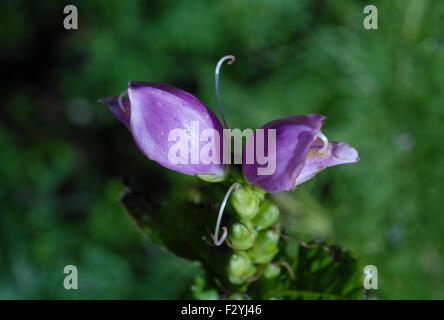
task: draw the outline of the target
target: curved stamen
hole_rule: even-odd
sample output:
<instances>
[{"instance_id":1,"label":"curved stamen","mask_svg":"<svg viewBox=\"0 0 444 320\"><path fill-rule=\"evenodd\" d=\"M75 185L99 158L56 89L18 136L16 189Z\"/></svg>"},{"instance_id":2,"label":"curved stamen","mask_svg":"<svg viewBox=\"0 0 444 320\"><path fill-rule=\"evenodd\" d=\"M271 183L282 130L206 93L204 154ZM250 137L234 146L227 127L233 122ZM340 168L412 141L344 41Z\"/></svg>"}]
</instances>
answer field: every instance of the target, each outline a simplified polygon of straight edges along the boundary
<instances>
[{"instance_id":1,"label":"curved stamen","mask_svg":"<svg viewBox=\"0 0 444 320\"><path fill-rule=\"evenodd\" d=\"M122 111L122 112L126 113L127 110L124 108L123 103L123 97L127 95L128 95L128 94L127 90L123 91L118 97L118 104L120 108Z\"/></svg>"},{"instance_id":2,"label":"curved stamen","mask_svg":"<svg viewBox=\"0 0 444 320\"><path fill-rule=\"evenodd\" d=\"M316 137L320 138L323 142L323 147L317 151L320 153L322 153L326 151L328 147L329 141L328 143L328 139L322 132L318 132L316 136Z\"/></svg>"},{"instance_id":3,"label":"curved stamen","mask_svg":"<svg viewBox=\"0 0 444 320\"><path fill-rule=\"evenodd\" d=\"M218 106L222 119L224 126L225 129L229 128L225 119L223 111L221 105L219 90L219 77L220 69L224 61L230 59L227 64L231 65L235 60L235 56L231 55L226 55L219 60L216 66L215 73L215 79L216 95Z\"/></svg>"},{"instance_id":4,"label":"curved stamen","mask_svg":"<svg viewBox=\"0 0 444 320\"><path fill-rule=\"evenodd\" d=\"M214 235L212 236L213 238L214 243L216 246L220 246L225 240L227 236L227 228L223 226L223 234L220 239L218 239L221 220L223 215L224 209L228 200L229 197L233 189L239 185L235 182L230 186L225 195L220 207L216 224L215 231Z\"/></svg>"},{"instance_id":5,"label":"curved stamen","mask_svg":"<svg viewBox=\"0 0 444 320\"><path fill-rule=\"evenodd\" d=\"M216 246L220 246L227 238L228 234L227 228L224 226L223 228L222 226L223 232L223 233L220 239L218 241L217 238L215 238L213 239L214 243Z\"/></svg>"}]
</instances>

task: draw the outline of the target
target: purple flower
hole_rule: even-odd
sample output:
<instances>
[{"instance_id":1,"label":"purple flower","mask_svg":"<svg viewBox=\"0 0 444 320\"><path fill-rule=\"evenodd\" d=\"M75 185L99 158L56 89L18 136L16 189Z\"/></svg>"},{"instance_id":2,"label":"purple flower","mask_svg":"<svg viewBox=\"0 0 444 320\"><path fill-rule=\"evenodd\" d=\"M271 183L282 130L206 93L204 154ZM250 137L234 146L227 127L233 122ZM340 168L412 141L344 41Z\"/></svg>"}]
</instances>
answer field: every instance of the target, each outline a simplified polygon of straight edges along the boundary
<instances>
[{"instance_id":1,"label":"purple flower","mask_svg":"<svg viewBox=\"0 0 444 320\"><path fill-rule=\"evenodd\" d=\"M305 116L292 116L269 122L260 128L265 131L264 152L270 157L270 153L274 153L273 157L276 162L276 167L273 174L265 175L259 175L257 169L266 166L259 163L255 160L252 164L246 163L246 157L245 150L249 148L256 150L256 140L257 130L248 140L244 151L243 172L244 176L249 183L260 187L266 191L271 193L275 193L292 190L298 185L310 179L315 175L327 167L348 163L359 162L358 153L354 148L343 142L330 142L321 131L322 121L326 118L319 114L310 114ZM270 149L267 141L268 131L275 129L275 135L276 139L275 148Z\"/></svg>"},{"instance_id":2,"label":"purple flower","mask_svg":"<svg viewBox=\"0 0 444 320\"><path fill-rule=\"evenodd\" d=\"M220 138L223 134L223 128L217 117L204 104L191 94L163 83L130 81L127 90L128 98L123 98L119 104L119 97L106 97L98 101L106 104L111 113L120 121L129 127L138 148L150 159L169 169L188 175L198 175L212 181L222 180L224 176L224 166L221 160L221 144L211 135L206 135L206 139L202 142L202 132L217 132ZM208 150L213 162L201 161L201 149ZM171 133L182 133L186 135L186 140L182 140L181 136ZM198 152L198 160L191 152ZM179 144L181 148L173 148Z\"/></svg>"}]
</instances>

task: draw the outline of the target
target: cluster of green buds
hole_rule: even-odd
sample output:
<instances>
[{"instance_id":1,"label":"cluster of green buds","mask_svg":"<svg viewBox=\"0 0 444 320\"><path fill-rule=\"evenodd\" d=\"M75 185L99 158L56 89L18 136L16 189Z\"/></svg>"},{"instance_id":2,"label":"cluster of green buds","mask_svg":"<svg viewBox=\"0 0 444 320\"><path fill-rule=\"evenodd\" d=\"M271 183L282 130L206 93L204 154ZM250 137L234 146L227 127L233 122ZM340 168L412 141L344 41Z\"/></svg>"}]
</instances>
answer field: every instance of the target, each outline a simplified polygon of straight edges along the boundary
<instances>
[{"instance_id":1,"label":"cluster of green buds","mask_svg":"<svg viewBox=\"0 0 444 320\"><path fill-rule=\"evenodd\" d=\"M279 217L279 209L272 202L265 198L265 192L257 187L248 185L239 185L233 192L231 196L231 202L236 214L236 221L229 228L228 232L227 243L234 252L230 256L227 267L228 277L233 284L240 285L248 282L256 275L260 274L269 279L280 275L280 265L272 262L278 251L278 247L280 234L276 227L276 224Z\"/></svg>"}]
</instances>

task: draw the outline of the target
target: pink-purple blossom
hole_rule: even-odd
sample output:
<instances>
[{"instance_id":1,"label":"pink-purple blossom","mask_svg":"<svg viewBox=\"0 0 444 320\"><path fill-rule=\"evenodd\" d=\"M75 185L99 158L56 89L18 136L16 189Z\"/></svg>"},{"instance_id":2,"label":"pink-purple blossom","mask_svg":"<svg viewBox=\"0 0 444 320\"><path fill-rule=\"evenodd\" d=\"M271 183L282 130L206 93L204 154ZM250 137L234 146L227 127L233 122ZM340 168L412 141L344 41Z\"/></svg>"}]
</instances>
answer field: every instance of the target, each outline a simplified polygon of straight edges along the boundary
<instances>
[{"instance_id":1,"label":"pink-purple blossom","mask_svg":"<svg viewBox=\"0 0 444 320\"><path fill-rule=\"evenodd\" d=\"M260 187L266 191L271 193L275 193L292 190L298 185L310 179L325 168L341 164L359 162L358 152L354 148L343 142L335 142L329 141L321 131L322 123L325 117L319 114L310 114L305 116L301 115L297 116L292 116L269 122L260 128L266 131L276 129L276 146L275 150L268 150L267 134L265 134L264 148L267 155L270 152L275 152L276 165L276 169L274 173L270 175L258 175L257 168L265 166L256 161L249 165L245 160L245 152L244 150L243 172L244 176L249 183ZM256 132L247 141L246 148L257 148L256 141Z\"/></svg>"},{"instance_id":2,"label":"pink-purple blossom","mask_svg":"<svg viewBox=\"0 0 444 320\"><path fill-rule=\"evenodd\" d=\"M120 121L129 127L138 148L150 159L169 169L188 175L200 175L212 180L217 180L224 177L224 165L220 159L215 163L205 164L199 161L195 163L172 163L169 157L170 149L175 142L168 138L173 129L183 130L190 136L188 150L192 150L193 147L200 151L201 146L213 142L200 140L200 133L207 129L216 130L222 137L223 131L222 125L214 113L192 94L166 84L153 82L142 82L130 81L127 90L128 98L115 96L103 98L98 101L106 104L111 113ZM195 135L191 132L190 124L194 122L199 124L199 134ZM216 146L217 157L222 155L220 146Z\"/></svg>"}]
</instances>

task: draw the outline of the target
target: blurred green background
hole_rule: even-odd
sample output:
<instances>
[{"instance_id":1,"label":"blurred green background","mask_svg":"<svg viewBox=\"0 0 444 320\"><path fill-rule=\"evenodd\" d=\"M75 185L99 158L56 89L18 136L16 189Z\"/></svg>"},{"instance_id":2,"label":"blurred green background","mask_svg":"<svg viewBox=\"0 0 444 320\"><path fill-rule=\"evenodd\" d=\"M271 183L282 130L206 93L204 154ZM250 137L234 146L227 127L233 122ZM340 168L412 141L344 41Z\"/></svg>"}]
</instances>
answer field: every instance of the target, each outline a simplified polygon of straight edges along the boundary
<instances>
[{"instance_id":1,"label":"blurred green background","mask_svg":"<svg viewBox=\"0 0 444 320\"><path fill-rule=\"evenodd\" d=\"M172 256L146 241L124 214L118 201L125 177L149 176L155 186L194 180L164 169L144 157L133 142L130 133L96 102L99 97L119 94L131 79L166 82L193 93L215 111L214 68L218 59L225 54L236 54L236 63L222 68L221 95L227 119L231 128L256 128L271 120L294 114L321 113L327 116L323 132L332 140L346 141L359 150L361 163L328 169L293 192L280 195L276 200L291 213L285 224L288 232L307 239L323 238L344 246L366 263L376 265L379 273L379 288L375 296L381 299L444 299L444 195L444 107L444 2L436 0L351 1L265 0L184 1L180 0L82 1L3 1L0 13L1 64L4 102L0 112L0 299L54 298L59 299L96 298L167 299L190 297L189 287L198 269L195 265ZM63 267L69 264L77 265L79 272L79 291L66 291L63 287ZM379 31L363 29L364 5L375 4L379 11ZM64 30L63 6L75 3L79 13L79 30Z\"/></svg>"}]
</instances>

